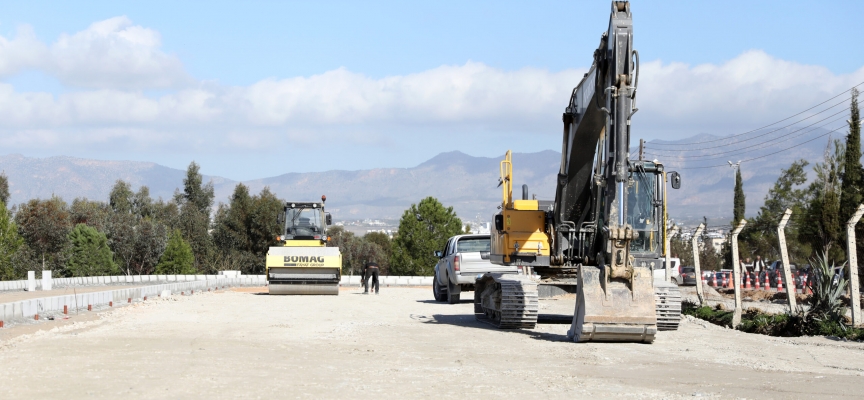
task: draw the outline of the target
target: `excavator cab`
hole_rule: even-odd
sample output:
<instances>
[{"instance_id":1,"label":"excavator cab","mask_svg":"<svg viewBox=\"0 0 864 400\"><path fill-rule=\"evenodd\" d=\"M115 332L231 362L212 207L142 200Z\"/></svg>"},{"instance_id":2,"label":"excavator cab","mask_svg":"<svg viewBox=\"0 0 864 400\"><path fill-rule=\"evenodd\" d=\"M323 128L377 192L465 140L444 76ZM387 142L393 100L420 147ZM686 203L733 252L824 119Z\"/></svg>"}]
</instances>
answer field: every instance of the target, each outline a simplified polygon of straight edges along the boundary
<instances>
[{"instance_id":1,"label":"excavator cab","mask_svg":"<svg viewBox=\"0 0 864 400\"><path fill-rule=\"evenodd\" d=\"M635 237L630 243L630 253L638 258L648 256L659 258L662 252L664 215L663 188L663 182L662 165L651 162L636 162L630 176L628 184L628 195L626 207L626 223L632 227L636 233Z\"/></svg>"}]
</instances>

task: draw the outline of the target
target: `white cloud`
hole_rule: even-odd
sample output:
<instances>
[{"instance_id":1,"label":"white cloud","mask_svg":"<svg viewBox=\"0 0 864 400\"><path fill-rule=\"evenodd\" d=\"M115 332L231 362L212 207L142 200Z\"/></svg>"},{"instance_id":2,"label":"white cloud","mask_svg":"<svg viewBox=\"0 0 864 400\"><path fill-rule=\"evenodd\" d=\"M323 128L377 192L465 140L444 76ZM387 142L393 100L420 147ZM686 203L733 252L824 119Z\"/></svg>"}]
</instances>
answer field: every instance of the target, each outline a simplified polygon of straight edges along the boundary
<instances>
[{"instance_id":1,"label":"white cloud","mask_svg":"<svg viewBox=\"0 0 864 400\"><path fill-rule=\"evenodd\" d=\"M0 143L14 151L54 147L59 154L77 146L108 146L121 140L139 147L176 149L274 151L273 138L290 139L313 147L320 137L367 146L388 146L397 137L443 132L489 138L485 141L499 146L502 132L516 133L526 143L539 138L557 147L561 113L586 67L555 72L532 68L506 71L477 62L443 66L415 73L376 79L342 68L307 77L263 80L248 86L230 87L195 81L186 74L179 59L162 51L159 32L135 25L125 16L98 22L77 33L62 35L50 46L37 40L29 27L21 27L13 39L0 37L0 78L31 68L52 74L73 91L61 94L16 92L12 85L0 83ZM643 62L637 104L641 110L632 121L636 138L679 138L698 133L735 133L786 117L864 81L864 68L850 74L838 75L821 66L805 65L778 59L759 51L749 51L723 64L690 65L657 61ZM169 89L161 96L147 96L141 89ZM511 143L515 149L524 143Z\"/></svg>"},{"instance_id":2,"label":"white cloud","mask_svg":"<svg viewBox=\"0 0 864 400\"><path fill-rule=\"evenodd\" d=\"M640 111L634 119L633 125L652 138L683 138L697 133L732 134L747 131L769 124L797 113L817 104L864 81L864 67L850 74L837 75L823 66L805 65L776 58L755 49L719 65L708 64L692 66L681 63L646 62L643 66L637 103ZM835 102L845 99L841 96Z\"/></svg>"},{"instance_id":3,"label":"white cloud","mask_svg":"<svg viewBox=\"0 0 864 400\"><path fill-rule=\"evenodd\" d=\"M0 77L6 77L17 73L25 69L30 68L37 67L44 64L48 54L47 46L37 39L31 27L26 25L18 26L15 37L10 39L0 36Z\"/></svg>"},{"instance_id":4,"label":"white cloud","mask_svg":"<svg viewBox=\"0 0 864 400\"><path fill-rule=\"evenodd\" d=\"M63 34L50 46L50 62L46 67L63 82L73 86L95 88L129 89L152 88L167 88L191 83L191 79L187 76L179 59L161 51L161 38L159 33L154 30L134 25L125 15L94 23L86 29L71 35Z\"/></svg>"}]
</instances>

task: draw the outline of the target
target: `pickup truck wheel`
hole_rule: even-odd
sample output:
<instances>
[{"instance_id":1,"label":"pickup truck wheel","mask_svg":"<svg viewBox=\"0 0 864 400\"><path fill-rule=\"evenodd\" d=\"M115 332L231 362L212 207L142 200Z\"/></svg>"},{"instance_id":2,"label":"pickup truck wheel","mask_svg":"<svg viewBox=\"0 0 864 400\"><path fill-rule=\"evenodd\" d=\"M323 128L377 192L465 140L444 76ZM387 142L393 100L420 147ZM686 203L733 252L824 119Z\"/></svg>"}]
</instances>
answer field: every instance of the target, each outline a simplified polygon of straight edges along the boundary
<instances>
[{"instance_id":1,"label":"pickup truck wheel","mask_svg":"<svg viewBox=\"0 0 864 400\"><path fill-rule=\"evenodd\" d=\"M448 281L447 292L446 296L448 304L459 304L460 300L461 289L459 285L455 285L451 282Z\"/></svg>"},{"instance_id":2,"label":"pickup truck wheel","mask_svg":"<svg viewBox=\"0 0 864 400\"><path fill-rule=\"evenodd\" d=\"M438 283L438 281L437 277L433 277L433 295L435 300L439 302L443 302L446 300L445 297L446 295Z\"/></svg>"}]
</instances>

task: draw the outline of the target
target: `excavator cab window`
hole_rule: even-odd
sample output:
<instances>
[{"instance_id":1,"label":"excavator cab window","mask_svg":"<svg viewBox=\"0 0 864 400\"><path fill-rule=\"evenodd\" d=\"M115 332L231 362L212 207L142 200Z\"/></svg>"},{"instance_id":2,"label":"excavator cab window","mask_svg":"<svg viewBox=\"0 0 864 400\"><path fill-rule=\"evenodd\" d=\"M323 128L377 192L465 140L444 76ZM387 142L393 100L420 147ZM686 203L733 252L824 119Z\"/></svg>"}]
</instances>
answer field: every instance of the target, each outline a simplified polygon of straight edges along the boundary
<instances>
[{"instance_id":1,"label":"excavator cab window","mask_svg":"<svg viewBox=\"0 0 864 400\"><path fill-rule=\"evenodd\" d=\"M637 238L631 241L631 252L638 253L660 253L661 233L660 220L658 216L662 215L662 211L658 205L663 203L658 200L657 186L658 174L637 170L631 174L632 184L628 189L628 199L626 207L627 222L638 234Z\"/></svg>"}]
</instances>

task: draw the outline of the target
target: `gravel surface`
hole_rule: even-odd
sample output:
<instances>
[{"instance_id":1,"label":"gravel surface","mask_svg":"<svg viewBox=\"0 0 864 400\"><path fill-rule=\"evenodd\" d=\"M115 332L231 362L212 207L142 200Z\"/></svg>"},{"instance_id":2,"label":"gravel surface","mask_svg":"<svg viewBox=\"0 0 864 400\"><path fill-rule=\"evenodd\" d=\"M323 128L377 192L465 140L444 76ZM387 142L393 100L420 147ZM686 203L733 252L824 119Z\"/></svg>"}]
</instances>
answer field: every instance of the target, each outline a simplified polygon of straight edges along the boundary
<instances>
[{"instance_id":1,"label":"gravel surface","mask_svg":"<svg viewBox=\"0 0 864 400\"><path fill-rule=\"evenodd\" d=\"M251 290L208 293L150 301L99 313L93 320L52 325L46 321L45 330L16 336L6 332L0 338L0 398L385 398L584 398L588 397L677 398L860 398L864 377L864 344L819 338L774 338L735 331L685 317L678 332L660 332L654 344L577 344L566 341L567 324L541 324L534 330L500 331L475 321L469 291L459 305L432 302L430 288L390 288L377 295L361 295L354 288L342 291L339 296L271 296ZM565 313L574 306L572 297L543 301L541 313Z\"/></svg>"}]
</instances>

